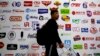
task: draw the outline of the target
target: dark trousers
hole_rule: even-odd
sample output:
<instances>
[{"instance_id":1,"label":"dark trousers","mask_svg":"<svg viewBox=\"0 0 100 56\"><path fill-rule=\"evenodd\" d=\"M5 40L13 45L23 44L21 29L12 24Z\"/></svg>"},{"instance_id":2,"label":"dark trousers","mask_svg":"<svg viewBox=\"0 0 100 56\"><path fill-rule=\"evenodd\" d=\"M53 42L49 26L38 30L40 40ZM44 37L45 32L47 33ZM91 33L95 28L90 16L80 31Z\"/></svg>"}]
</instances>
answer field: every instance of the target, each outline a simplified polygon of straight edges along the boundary
<instances>
[{"instance_id":1,"label":"dark trousers","mask_svg":"<svg viewBox=\"0 0 100 56\"><path fill-rule=\"evenodd\" d=\"M47 44L49 45L45 45L46 51L46 56L49 56L50 51L50 47L51 48L51 52L50 56L58 56L57 49L57 48L56 44L51 44ZM52 45L52 49L51 46L51 45Z\"/></svg>"}]
</instances>

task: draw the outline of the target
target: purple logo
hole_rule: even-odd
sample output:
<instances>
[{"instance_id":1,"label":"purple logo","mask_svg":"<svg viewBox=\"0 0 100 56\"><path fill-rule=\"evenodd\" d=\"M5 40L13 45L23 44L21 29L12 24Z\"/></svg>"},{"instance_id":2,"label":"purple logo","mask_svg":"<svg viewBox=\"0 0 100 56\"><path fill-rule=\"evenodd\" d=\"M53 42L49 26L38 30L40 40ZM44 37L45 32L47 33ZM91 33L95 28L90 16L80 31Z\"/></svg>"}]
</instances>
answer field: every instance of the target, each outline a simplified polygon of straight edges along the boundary
<instances>
[{"instance_id":1,"label":"purple logo","mask_svg":"<svg viewBox=\"0 0 100 56\"><path fill-rule=\"evenodd\" d=\"M83 8L87 8L87 2L84 2L83 4Z\"/></svg>"},{"instance_id":2,"label":"purple logo","mask_svg":"<svg viewBox=\"0 0 100 56\"><path fill-rule=\"evenodd\" d=\"M90 17L92 16L92 12L91 11L87 11L87 16Z\"/></svg>"}]
</instances>

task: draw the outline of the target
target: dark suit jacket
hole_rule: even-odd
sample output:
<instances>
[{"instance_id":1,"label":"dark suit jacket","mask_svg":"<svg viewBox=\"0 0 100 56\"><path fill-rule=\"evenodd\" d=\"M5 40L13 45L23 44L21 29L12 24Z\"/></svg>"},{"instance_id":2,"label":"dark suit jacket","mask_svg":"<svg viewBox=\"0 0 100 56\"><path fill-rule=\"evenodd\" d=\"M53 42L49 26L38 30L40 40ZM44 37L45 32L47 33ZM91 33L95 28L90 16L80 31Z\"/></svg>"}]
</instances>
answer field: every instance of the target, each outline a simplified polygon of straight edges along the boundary
<instances>
[{"instance_id":1,"label":"dark suit jacket","mask_svg":"<svg viewBox=\"0 0 100 56\"><path fill-rule=\"evenodd\" d=\"M58 29L58 26L55 20L54 19L50 19L50 21L49 19L45 26L46 31L45 29L46 32L45 35L46 33L46 40L47 38L46 43L49 44L54 44L58 42L59 44L62 43L60 37L59 37L57 29Z\"/></svg>"}]
</instances>

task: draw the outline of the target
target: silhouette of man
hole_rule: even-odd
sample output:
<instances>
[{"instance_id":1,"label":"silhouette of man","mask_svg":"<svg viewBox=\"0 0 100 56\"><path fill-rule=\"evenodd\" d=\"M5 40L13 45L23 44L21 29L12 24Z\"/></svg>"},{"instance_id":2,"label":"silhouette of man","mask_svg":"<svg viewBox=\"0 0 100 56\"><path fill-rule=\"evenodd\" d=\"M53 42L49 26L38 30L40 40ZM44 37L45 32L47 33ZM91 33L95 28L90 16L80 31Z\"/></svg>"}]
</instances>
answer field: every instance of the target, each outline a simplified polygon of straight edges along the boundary
<instances>
[{"instance_id":1,"label":"silhouette of man","mask_svg":"<svg viewBox=\"0 0 100 56\"><path fill-rule=\"evenodd\" d=\"M58 43L60 48L63 48L63 44L59 36L57 29L58 29L58 25L57 25L56 21L59 17L59 14L57 8L53 8L49 9L51 10L51 19L48 20L46 24L46 34L47 36L46 41L47 39L46 43L48 44L45 44L46 52L46 56L58 56L57 49L57 43Z\"/></svg>"}]
</instances>

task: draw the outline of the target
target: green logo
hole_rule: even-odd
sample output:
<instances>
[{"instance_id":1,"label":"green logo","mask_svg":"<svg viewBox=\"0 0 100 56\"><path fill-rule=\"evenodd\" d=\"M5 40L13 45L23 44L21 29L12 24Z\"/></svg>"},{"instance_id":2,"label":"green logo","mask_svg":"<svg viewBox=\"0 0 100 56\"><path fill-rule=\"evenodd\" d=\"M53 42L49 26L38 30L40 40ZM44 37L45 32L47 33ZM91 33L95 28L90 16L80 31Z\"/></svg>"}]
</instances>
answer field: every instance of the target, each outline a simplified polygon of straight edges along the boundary
<instances>
[{"instance_id":1,"label":"green logo","mask_svg":"<svg viewBox=\"0 0 100 56\"><path fill-rule=\"evenodd\" d=\"M70 10L68 9L62 9L60 10L61 14L69 14L70 12Z\"/></svg>"},{"instance_id":2,"label":"green logo","mask_svg":"<svg viewBox=\"0 0 100 56\"><path fill-rule=\"evenodd\" d=\"M100 53L94 53L94 56L100 56Z\"/></svg>"},{"instance_id":3,"label":"green logo","mask_svg":"<svg viewBox=\"0 0 100 56\"><path fill-rule=\"evenodd\" d=\"M78 24L79 24L80 20L81 19L72 19L72 22Z\"/></svg>"},{"instance_id":4,"label":"green logo","mask_svg":"<svg viewBox=\"0 0 100 56\"><path fill-rule=\"evenodd\" d=\"M83 46L80 44L76 44L72 46L74 47L72 48L77 49L83 49Z\"/></svg>"}]
</instances>

